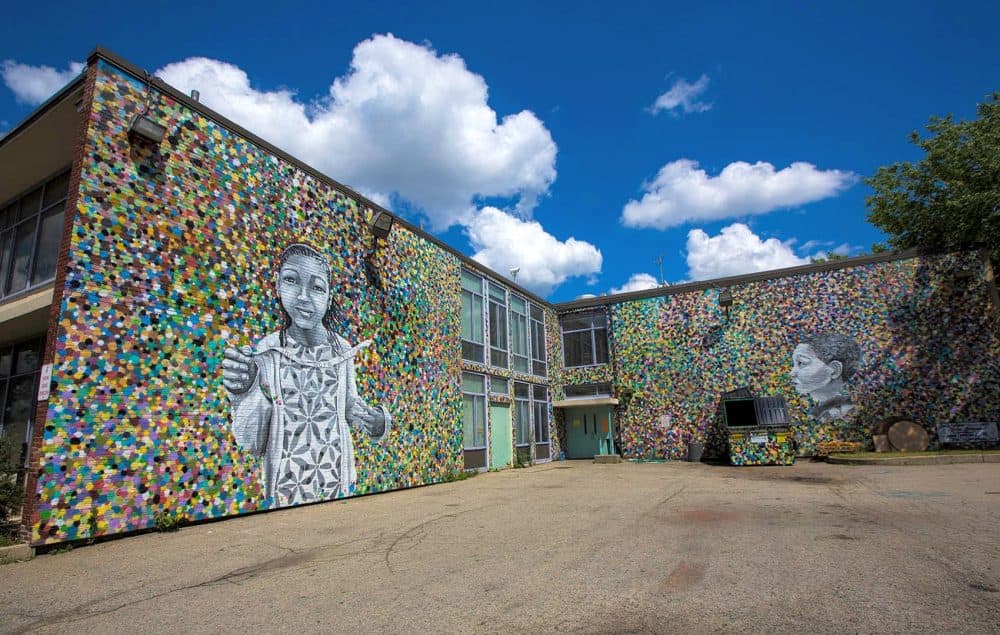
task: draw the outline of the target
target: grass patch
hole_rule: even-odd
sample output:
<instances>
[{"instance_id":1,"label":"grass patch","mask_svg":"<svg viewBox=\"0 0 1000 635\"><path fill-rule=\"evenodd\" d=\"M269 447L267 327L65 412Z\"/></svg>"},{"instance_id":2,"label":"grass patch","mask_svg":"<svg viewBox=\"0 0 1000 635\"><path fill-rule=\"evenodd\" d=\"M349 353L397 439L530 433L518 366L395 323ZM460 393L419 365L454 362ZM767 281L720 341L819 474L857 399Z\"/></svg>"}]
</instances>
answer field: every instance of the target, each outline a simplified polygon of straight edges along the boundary
<instances>
[{"instance_id":1,"label":"grass patch","mask_svg":"<svg viewBox=\"0 0 1000 635\"><path fill-rule=\"evenodd\" d=\"M12 546L17 544L21 544L22 541L16 539L3 533L0 533L0 547Z\"/></svg>"},{"instance_id":2,"label":"grass patch","mask_svg":"<svg viewBox=\"0 0 1000 635\"><path fill-rule=\"evenodd\" d=\"M832 453L831 456L835 456L839 458L881 458L886 459L903 456L913 457L918 456L964 455L993 454L1000 454L1000 449L996 448L986 449L987 450L975 449L945 449L909 452L905 451L878 452L870 451L863 451L851 453Z\"/></svg>"}]
</instances>

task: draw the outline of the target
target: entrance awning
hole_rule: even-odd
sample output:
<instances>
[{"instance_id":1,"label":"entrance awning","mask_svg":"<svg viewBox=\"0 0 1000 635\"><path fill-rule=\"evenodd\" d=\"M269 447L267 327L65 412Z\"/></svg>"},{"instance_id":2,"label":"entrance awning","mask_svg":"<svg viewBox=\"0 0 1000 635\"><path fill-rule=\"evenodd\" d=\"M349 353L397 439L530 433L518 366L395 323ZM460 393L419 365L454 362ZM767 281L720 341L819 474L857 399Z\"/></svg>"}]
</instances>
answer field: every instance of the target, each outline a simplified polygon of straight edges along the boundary
<instances>
[{"instance_id":1,"label":"entrance awning","mask_svg":"<svg viewBox=\"0 0 1000 635\"><path fill-rule=\"evenodd\" d=\"M614 406L619 404L619 399L610 397L596 397L592 398L582 398L561 400L552 402L552 407L557 408L588 407L605 405Z\"/></svg>"}]
</instances>

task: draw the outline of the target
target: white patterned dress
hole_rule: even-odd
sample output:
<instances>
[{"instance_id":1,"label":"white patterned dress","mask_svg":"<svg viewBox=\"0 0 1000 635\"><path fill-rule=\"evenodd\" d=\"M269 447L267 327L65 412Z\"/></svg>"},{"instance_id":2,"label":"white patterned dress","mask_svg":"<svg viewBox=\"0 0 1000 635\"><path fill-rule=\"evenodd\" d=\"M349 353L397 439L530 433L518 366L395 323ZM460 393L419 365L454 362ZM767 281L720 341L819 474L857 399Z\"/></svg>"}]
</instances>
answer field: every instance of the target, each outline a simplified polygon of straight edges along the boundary
<instances>
[{"instance_id":1,"label":"white patterned dress","mask_svg":"<svg viewBox=\"0 0 1000 635\"><path fill-rule=\"evenodd\" d=\"M328 342L312 347L301 345L286 335L286 344L282 348L278 332L265 337L254 347L253 356L258 372L254 384L246 393L229 395L232 402L232 429L237 441L243 449L261 457L266 495L273 506L281 507L350 495L357 479L351 428L359 429L380 440L388 433L391 418L385 408L373 409L357 395L353 356L370 342L366 341L353 348L339 335L331 334ZM357 415L379 411L383 414L384 426L381 430L367 430Z\"/></svg>"}]
</instances>

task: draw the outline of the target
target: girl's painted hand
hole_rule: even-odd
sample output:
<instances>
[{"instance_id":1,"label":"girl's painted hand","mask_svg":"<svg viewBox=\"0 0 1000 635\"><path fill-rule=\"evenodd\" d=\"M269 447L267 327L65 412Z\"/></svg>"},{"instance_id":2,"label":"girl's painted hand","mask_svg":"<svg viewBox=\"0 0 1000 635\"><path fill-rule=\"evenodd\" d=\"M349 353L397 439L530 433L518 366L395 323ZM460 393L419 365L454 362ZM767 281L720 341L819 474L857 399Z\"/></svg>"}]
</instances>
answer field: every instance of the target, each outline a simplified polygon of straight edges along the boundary
<instances>
[{"instance_id":1,"label":"girl's painted hand","mask_svg":"<svg viewBox=\"0 0 1000 635\"><path fill-rule=\"evenodd\" d=\"M235 394L241 394L246 392L252 387L257 375L257 366L252 357L252 350L247 345L238 349L230 347L225 349L223 364L223 385L231 392Z\"/></svg>"}]
</instances>

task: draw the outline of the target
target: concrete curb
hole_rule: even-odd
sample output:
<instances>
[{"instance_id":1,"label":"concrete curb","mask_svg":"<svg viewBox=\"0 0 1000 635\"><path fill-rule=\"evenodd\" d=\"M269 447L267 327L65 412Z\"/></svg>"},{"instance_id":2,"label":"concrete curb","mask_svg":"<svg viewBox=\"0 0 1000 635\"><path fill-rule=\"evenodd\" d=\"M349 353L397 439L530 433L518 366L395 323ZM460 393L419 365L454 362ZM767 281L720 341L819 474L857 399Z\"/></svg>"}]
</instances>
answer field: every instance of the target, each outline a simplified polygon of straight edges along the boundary
<instances>
[{"instance_id":1,"label":"concrete curb","mask_svg":"<svg viewBox=\"0 0 1000 635\"><path fill-rule=\"evenodd\" d=\"M831 455L826 458L827 462L834 464L855 465L940 465L970 463L1000 463L1000 452L985 452L978 454L937 455L901 455L897 453L888 455L884 458L878 457L851 457Z\"/></svg>"},{"instance_id":2,"label":"concrete curb","mask_svg":"<svg viewBox=\"0 0 1000 635\"><path fill-rule=\"evenodd\" d=\"M34 549L26 543L0 547L0 564L5 564L20 561L29 560L34 557Z\"/></svg>"}]
</instances>

